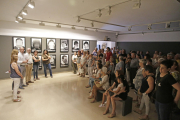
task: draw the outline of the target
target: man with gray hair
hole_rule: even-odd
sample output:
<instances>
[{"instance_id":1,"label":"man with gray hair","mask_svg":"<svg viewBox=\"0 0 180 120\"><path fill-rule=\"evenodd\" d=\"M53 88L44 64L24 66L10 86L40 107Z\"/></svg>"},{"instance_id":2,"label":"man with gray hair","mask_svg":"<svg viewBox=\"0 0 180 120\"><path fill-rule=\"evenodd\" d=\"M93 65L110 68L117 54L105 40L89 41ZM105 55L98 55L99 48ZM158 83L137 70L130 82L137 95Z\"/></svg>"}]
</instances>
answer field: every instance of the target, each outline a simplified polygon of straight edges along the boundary
<instances>
[{"instance_id":1,"label":"man with gray hair","mask_svg":"<svg viewBox=\"0 0 180 120\"><path fill-rule=\"evenodd\" d=\"M170 60L174 59L173 58L173 54L172 53L168 53L167 55L167 59Z\"/></svg>"},{"instance_id":2,"label":"man with gray hair","mask_svg":"<svg viewBox=\"0 0 180 120\"><path fill-rule=\"evenodd\" d=\"M22 73L24 79L26 72L26 68L25 68L27 64L28 60L26 60L24 52L24 48L22 47L20 47L20 52L18 54L18 61L17 62L21 69L21 75ZM19 88L21 89L25 89L22 87L26 87L28 85L23 84L23 79L20 79L20 84Z\"/></svg>"},{"instance_id":3,"label":"man with gray hair","mask_svg":"<svg viewBox=\"0 0 180 120\"><path fill-rule=\"evenodd\" d=\"M31 49L29 48L27 48L27 53L25 55L26 60L28 61L26 67L26 85L29 85L29 83L35 83L31 81L31 75L32 71L33 63L31 52Z\"/></svg>"},{"instance_id":4,"label":"man with gray hair","mask_svg":"<svg viewBox=\"0 0 180 120\"><path fill-rule=\"evenodd\" d=\"M117 70L122 70L124 74L124 65L123 56L119 56L119 61L116 65L114 73L115 71L115 74Z\"/></svg>"}]
</instances>

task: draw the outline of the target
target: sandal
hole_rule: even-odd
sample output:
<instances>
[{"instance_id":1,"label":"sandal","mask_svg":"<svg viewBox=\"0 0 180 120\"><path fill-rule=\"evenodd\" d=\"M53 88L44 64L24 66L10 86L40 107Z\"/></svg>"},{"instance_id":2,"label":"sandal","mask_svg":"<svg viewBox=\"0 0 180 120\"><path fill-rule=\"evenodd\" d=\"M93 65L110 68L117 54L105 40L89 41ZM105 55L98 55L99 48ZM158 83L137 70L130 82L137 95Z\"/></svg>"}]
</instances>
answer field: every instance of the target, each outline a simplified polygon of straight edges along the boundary
<instances>
[{"instance_id":1,"label":"sandal","mask_svg":"<svg viewBox=\"0 0 180 120\"><path fill-rule=\"evenodd\" d=\"M111 114L107 117L109 118L112 118L116 116L116 112L115 114Z\"/></svg>"},{"instance_id":2,"label":"sandal","mask_svg":"<svg viewBox=\"0 0 180 120\"><path fill-rule=\"evenodd\" d=\"M90 85L86 85L88 86L84 86L87 88L92 87Z\"/></svg>"},{"instance_id":3,"label":"sandal","mask_svg":"<svg viewBox=\"0 0 180 120\"><path fill-rule=\"evenodd\" d=\"M133 110L133 111L139 114L143 114L142 113L140 110L137 109Z\"/></svg>"},{"instance_id":4,"label":"sandal","mask_svg":"<svg viewBox=\"0 0 180 120\"><path fill-rule=\"evenodd\" d=\"M90 96L89 95L88 99L92 99L94 97Z\"/></svg>"},{"instance_id":5,"label":"sandal","mask_svg":"<svg viewBox=\"0 0 180 120\"><path fill-rule=\"evenodd\" d=\"M17 98L21 98L21 96L17 96Z\"/></svg>"},{"instance_id":6,"label":"sandal","mask_svg":"<svg viewBox=\"0 0 180 120\"><path fill-rule=\"evenodd\" d=\"M106 111L102 114L105 115L108 113L109 113L109 108L108 111Z\"/></svg>"},{"instance_id":7,"label":"sandal","mask_svg":"<svg viewBox=\"0 0 180 120\"><path fill-rule=\"evenodd\" d=\"M91 100L91 103L95 103L96 102L95 98L92 102Z\"/></svg>"},{"instance_id":8,"label":"sandal","mask_svg":"<svg viewBox=\"0 0 180 120\"><path fill-rule=\"evenodd\" d=\"M21 91L18 91L17 94L20 94Z\"/></svg>"},{"instance_id":9,"label":"sandal","mask_svg":"<svg viewBox=\"0 0 180 120\"><path fill-rule=\"evenodd\" d=\"M14 99L13 102L21 102L21 100L19 99Z\"/></svg>"}]
</instances>

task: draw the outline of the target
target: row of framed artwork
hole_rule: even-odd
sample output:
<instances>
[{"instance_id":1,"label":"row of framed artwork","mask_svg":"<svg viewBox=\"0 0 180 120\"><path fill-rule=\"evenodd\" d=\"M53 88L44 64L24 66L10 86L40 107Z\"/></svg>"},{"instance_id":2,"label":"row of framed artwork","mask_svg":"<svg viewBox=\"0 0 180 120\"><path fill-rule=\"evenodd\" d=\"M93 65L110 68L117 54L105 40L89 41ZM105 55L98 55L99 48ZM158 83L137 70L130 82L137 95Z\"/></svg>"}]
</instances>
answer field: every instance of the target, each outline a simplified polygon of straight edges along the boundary
<instances>
[{"instance_id":1,"label":"row of framed artwork","mask_svg":"<svg viewBox=\"0 0 180 120\"><path fill-rule=\"evenodd\" d=\"M36 49L38 52L38 53L42 53L42 38L31 38L31 50L32 54ZM25 47L23 48L26 49L26 38L24 37L13 37L12 40L13 45L13 49L18 49L18 51L21 47ZM46 41L46 49L51 53L55 53L56 51L56 39L54 38L47 38ZM60 39L60 52L69 52L69 40L67 39ZM72 51L74 52L80 50L80 40L72 40ZM83 40L82 42L83 46L82 49L87 50L89 50L90 46L90 41L88 40Z\"/></svg>"},{"instance_id":2,"label":"row of framed artwork","mask_svg":"<svg viewBox=\"0 0 180 120\"><path fill-rule=\"evenodd\" d=\"M69 65L69 55L67 54L61 54L60 57L60 67L62 68L70 66ZM51 67L52 69L56 68L56 55L50 55L51 57L50 61ZM42 57L43 56L39 55L38 56L40 60L39 67L39 69L42 69L42 63L43 65L42 61Z\"/></svg>"}]
</instances>

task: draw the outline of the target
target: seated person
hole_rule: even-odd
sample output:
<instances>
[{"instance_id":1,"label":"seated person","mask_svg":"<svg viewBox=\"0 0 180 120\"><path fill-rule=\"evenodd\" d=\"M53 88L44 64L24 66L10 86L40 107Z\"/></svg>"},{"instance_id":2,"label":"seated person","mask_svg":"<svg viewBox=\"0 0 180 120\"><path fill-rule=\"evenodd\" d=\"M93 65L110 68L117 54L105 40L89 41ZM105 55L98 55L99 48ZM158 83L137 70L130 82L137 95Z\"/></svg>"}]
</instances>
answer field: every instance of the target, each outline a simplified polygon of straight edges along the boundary
<instances>
[{"instance_id":1,"label":"seated person","mask_svg":"<svg viewBox=\"0 0 180 120\"><path fill-rule=\"evenodd\" d=\"M92 77L89 78L89 85L85 86L87 88L91 87L91 91L92 90L94 83L95 78L96 79L100 79L101 81L101 72L102 64L100 63L97 64L97 69L98 71L95 77L93 74Z\"/></svg>"},{"instance_id":2,"label":"seated person","mask_svg":"<svg viewBox=\"0 0 180 120\"><path fill-rule=\"evenodd\" d=\"M92 102L90 103L94 103L96 101L97 93L98 90L107 90L109 87L108 77L107 72L107 68L105 67L103 67L101 71L102 77L102 81L95 81L95 85L93 87L92 93L90 97L87 97L90 99L94 98Z\"/></svg>"},{"instance_id":3,"label":"seated person","mask_svg":"<svg viewBox=\"0 0 180 120\"><path fill-rule=\"evenodd\" d=\"M112 105L112 113L107 117L112 118L116 116L115 109L116 109L116 105L115 101L124 100L126 100L128 92L129 92L129 87L127 82L124 78L124 75L119 75L121 76L118 76L117 80L118 84L117 89L114 90L116 91L110 90L109 90L107 94L108 94L107 97L107 103L105 112L102 114L105 115L109 112L110 102Z\"/></svg>"},{"instance_id":4,"label":"seated person","mask_svg":"<svg viewBox=\"0 0 180 120\"><path fill-rule=\"evenodd\" d=\"M110 71L109 78L109 83L111 86L111 80L114 80L115 79L114 68L113 58L110 58L110 69L109 73Z\"/></svg>"},{"instance_id":5,"label":"seated person","mask_svg":"<svg viewBox=\"0 0 180 120\"><path fill-rule=\"evenodd\" d=\"M108 91L113 89L113 91L116 90L117 86L118 86L118 82L115 80L112 86L107 90L105 91L107 92L103 93L103 97L102 102L99 106L100 107L104 107L105 105L105 101L107 94L108 96ZM121 70L117 70L115 74L116 78L118 78L118 76L123 75L123 71ZM107 62L108 62L108 61L107 60Z\"/></svg>"}]
</instances>

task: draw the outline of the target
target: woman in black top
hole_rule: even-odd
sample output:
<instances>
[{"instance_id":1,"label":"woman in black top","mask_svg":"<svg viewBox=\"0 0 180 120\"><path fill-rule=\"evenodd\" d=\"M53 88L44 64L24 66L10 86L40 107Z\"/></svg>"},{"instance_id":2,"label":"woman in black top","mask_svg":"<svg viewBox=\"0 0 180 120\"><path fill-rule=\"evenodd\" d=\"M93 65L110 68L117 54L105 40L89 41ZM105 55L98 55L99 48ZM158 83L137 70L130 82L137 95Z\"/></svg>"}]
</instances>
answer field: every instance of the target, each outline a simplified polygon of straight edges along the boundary
<instances>
[{"instance_id":1,"label":"woman in black top","mask_svg":"<svg viewBox=\"0 0 180 120\"><path fill-rule=\"evenodd\" d=\"M176 105L180 97L180 84L175 80L171 74L169 74L170 69L173 63L171 60L165 60L161 62L160 67L160 77L157 78L156 87L156 100L155 102L156 108L158 115L158 120L168 120L170 119L170 115L173 101ZM175 98L173 98L172 93L173 88L175 88L177 90L177 94L176 94Z\"/></svg>"},{"instance_id":2,"label":"woman in black top","mask_svg":"<svg viewBox=\"0 0 180 120\"><path fill-rule=\"evenodd\" d=\"M38 56L38 51L36 49L34 52L33 58L32 56L33 60L33 68L34 72L33 73L34 77L34 81L39 80L38 75L38 71L40 59Z\"/></svg>"},{"instance_id":3,"label":"woman in black top","mask_svg":"<svg viewBox=\"0 0 180 120\"><path fill-rule=\"evenodd\" d=\"M154 86L155 82L154 81L154 77L152 77L153 73L153 67L149 65L146 65L144 70L143 71L144 76L147 76L142 79L142 84L140 90L141 94L142 92L142 97L140 107L139 109L135 109L134 112L136 112L140 114L142 114L142 110L145 103L146 111L146 112L144 116L139 117L140 120L147 120L149 119L148 114L149 116L150 106L150 97L152 93L153 89L154 91Z\"/></svg>"}]
</instances>

